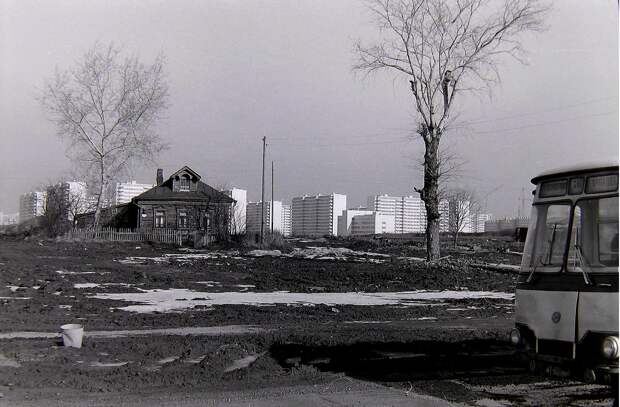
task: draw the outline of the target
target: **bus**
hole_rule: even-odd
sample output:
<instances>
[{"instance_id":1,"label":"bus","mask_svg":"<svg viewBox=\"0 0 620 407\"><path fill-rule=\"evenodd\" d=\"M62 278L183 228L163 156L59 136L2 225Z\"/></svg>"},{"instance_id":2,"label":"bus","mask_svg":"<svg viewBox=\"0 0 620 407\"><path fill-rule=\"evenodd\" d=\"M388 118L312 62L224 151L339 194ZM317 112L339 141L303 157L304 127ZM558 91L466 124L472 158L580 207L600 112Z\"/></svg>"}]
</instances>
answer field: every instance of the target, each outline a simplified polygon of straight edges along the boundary
<instances>
[{"instance_id":1,"label":"bus","mask_svg":"<svg viewBox=\"0 0 620 407\"><path fill-rule=\"evenodd\" d=\"M618 237L619 233L618 212L618 161L612 162L573 166L544 172L531 180L534 185L532 210L516 290L515 328L510 332L510 341L528 356L530 370L552 373L557 369L590 383L606 383L618 386L618 358L620 351L618 312Z\"/></svg>"}]
</instances>

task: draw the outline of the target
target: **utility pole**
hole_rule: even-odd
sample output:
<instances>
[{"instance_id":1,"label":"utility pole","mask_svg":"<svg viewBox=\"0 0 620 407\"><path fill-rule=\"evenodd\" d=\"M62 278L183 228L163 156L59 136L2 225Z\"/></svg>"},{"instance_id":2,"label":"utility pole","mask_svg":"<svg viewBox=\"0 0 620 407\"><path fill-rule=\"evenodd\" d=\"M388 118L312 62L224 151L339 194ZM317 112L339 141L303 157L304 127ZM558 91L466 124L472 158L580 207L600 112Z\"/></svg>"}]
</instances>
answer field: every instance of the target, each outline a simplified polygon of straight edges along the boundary
<instances>
[{"instance_id":1,"label":"utility pole","mask_svg":"<svg viewBox=\"0 0 620 407\"><path fill-rule=\"evenodd\" d=\"M270 208L271 232L273 235L274 229L274 178L274 163L272 160L271 165L271 201Z\"/></svg>"},{"instance_id":2,"label":"utility pole","mask_svg":"<svg viewBox=\"0 0 620 407\"><path fill-rule=\"evenodd\" d=\"M260 237L260 241L262 245L264 242L264 202L265 198L264 194L265 184L265 157L266 139L265 135L262 140L263 142L262 165L262 177L261 200L261 220Z\"/></svg>"}]
</instances>

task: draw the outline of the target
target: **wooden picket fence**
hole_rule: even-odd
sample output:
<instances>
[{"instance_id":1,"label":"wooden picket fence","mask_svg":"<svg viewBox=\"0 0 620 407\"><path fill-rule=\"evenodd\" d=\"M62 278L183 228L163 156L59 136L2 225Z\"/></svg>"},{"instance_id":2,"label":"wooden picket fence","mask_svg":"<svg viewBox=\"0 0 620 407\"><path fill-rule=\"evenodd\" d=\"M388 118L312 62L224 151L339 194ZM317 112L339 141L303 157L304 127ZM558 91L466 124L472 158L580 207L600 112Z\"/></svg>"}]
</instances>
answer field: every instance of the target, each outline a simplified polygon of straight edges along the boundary
<instances>
[{"instance_id":1,"label":"wooden picket fence","mask_svg":"<svg viewBox=\"0 0 620 407\"><path fill-rule=\"evenodd\" d=\"M188 236L188 232L184 232L179 230L162 228L146 229L114 228L101 228L97 229L91 228L77 228L69 230L64 237L69 240L87 240L110 241L120 242L133 241L151 241L171 244L182 245L184 240ZM195 242L197 238L197 232L193 232Z\"/></svg>"}]
</instances>

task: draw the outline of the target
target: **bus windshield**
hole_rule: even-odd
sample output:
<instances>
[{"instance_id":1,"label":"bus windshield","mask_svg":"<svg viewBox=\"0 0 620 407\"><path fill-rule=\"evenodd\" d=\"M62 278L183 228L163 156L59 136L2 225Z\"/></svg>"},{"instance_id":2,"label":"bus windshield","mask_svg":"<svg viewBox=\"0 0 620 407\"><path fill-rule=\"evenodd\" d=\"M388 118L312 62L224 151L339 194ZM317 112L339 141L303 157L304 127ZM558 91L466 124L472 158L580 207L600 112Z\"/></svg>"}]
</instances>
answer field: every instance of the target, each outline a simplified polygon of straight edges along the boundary
<instances>
[{"instance_id":1,"label":"bus windshield","mask_svg":"<svg viewBox=\"0 0 620 407\"><path fill-rule=\"evenodd\" d=\"M562 267L570 217L571 209L570 203L551 203L553 204L537 205L533 206L532 210L530 223L531 231L527 237L522 262L522 268L530 270L534 269L545 272L559 272Z\"/></svg>"},{"instance_id":2,"label":"bus windshield","mask_svg":"<svg viewBox=\"0 0 620 407\"><path fill-rule=\"evenodd\" d=\"M554 203L533 205L530 224L530 232L527 237L522 260L522 271L557 272L562 270L566 248L568 247L566 270L570 272L591 273L617 271L619 263L618 248L619 225L618 220L618 197L608 197L604 198L579 199L573 207L569 202L563 203ZM571 216L573 217L572 227L569 231Z\"/></svg>"},{"instance_id":3,"label":"bus windshield","mask_svg":"<svg viewBox=\"0 0 620 407\"><path fill-rule=\"evenodd\" d=\"M619 225L618 220L618 197L595 199L584 199L577 201L574 210L574 216L567 267L568 271L582 272L616 271L619 265L618 244Z\"/></svg>"}]
</instances>

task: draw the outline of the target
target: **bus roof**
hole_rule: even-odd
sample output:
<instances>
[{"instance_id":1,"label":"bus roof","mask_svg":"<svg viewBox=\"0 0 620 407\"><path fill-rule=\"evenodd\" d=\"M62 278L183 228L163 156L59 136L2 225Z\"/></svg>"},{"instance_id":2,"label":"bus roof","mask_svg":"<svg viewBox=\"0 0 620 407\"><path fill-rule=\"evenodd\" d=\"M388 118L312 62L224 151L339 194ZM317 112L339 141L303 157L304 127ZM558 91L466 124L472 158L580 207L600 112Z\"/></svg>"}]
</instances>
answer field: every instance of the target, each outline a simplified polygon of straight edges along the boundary
<instances>
[{"instance_id":1,"label":"bus roof","mask_svg":"<svg viewBox=\"0 0 620 407\"><path fill-rule=\"evenodd\" d=\"M605 161L587 162L581 163L548 170L541 173L530 181L534 184L538 183L542 179L554 176L573 174L577 174L587 172L607 170L618 170L619 165L617 159L610 159Z\"/></svg>"}]
</instances>

